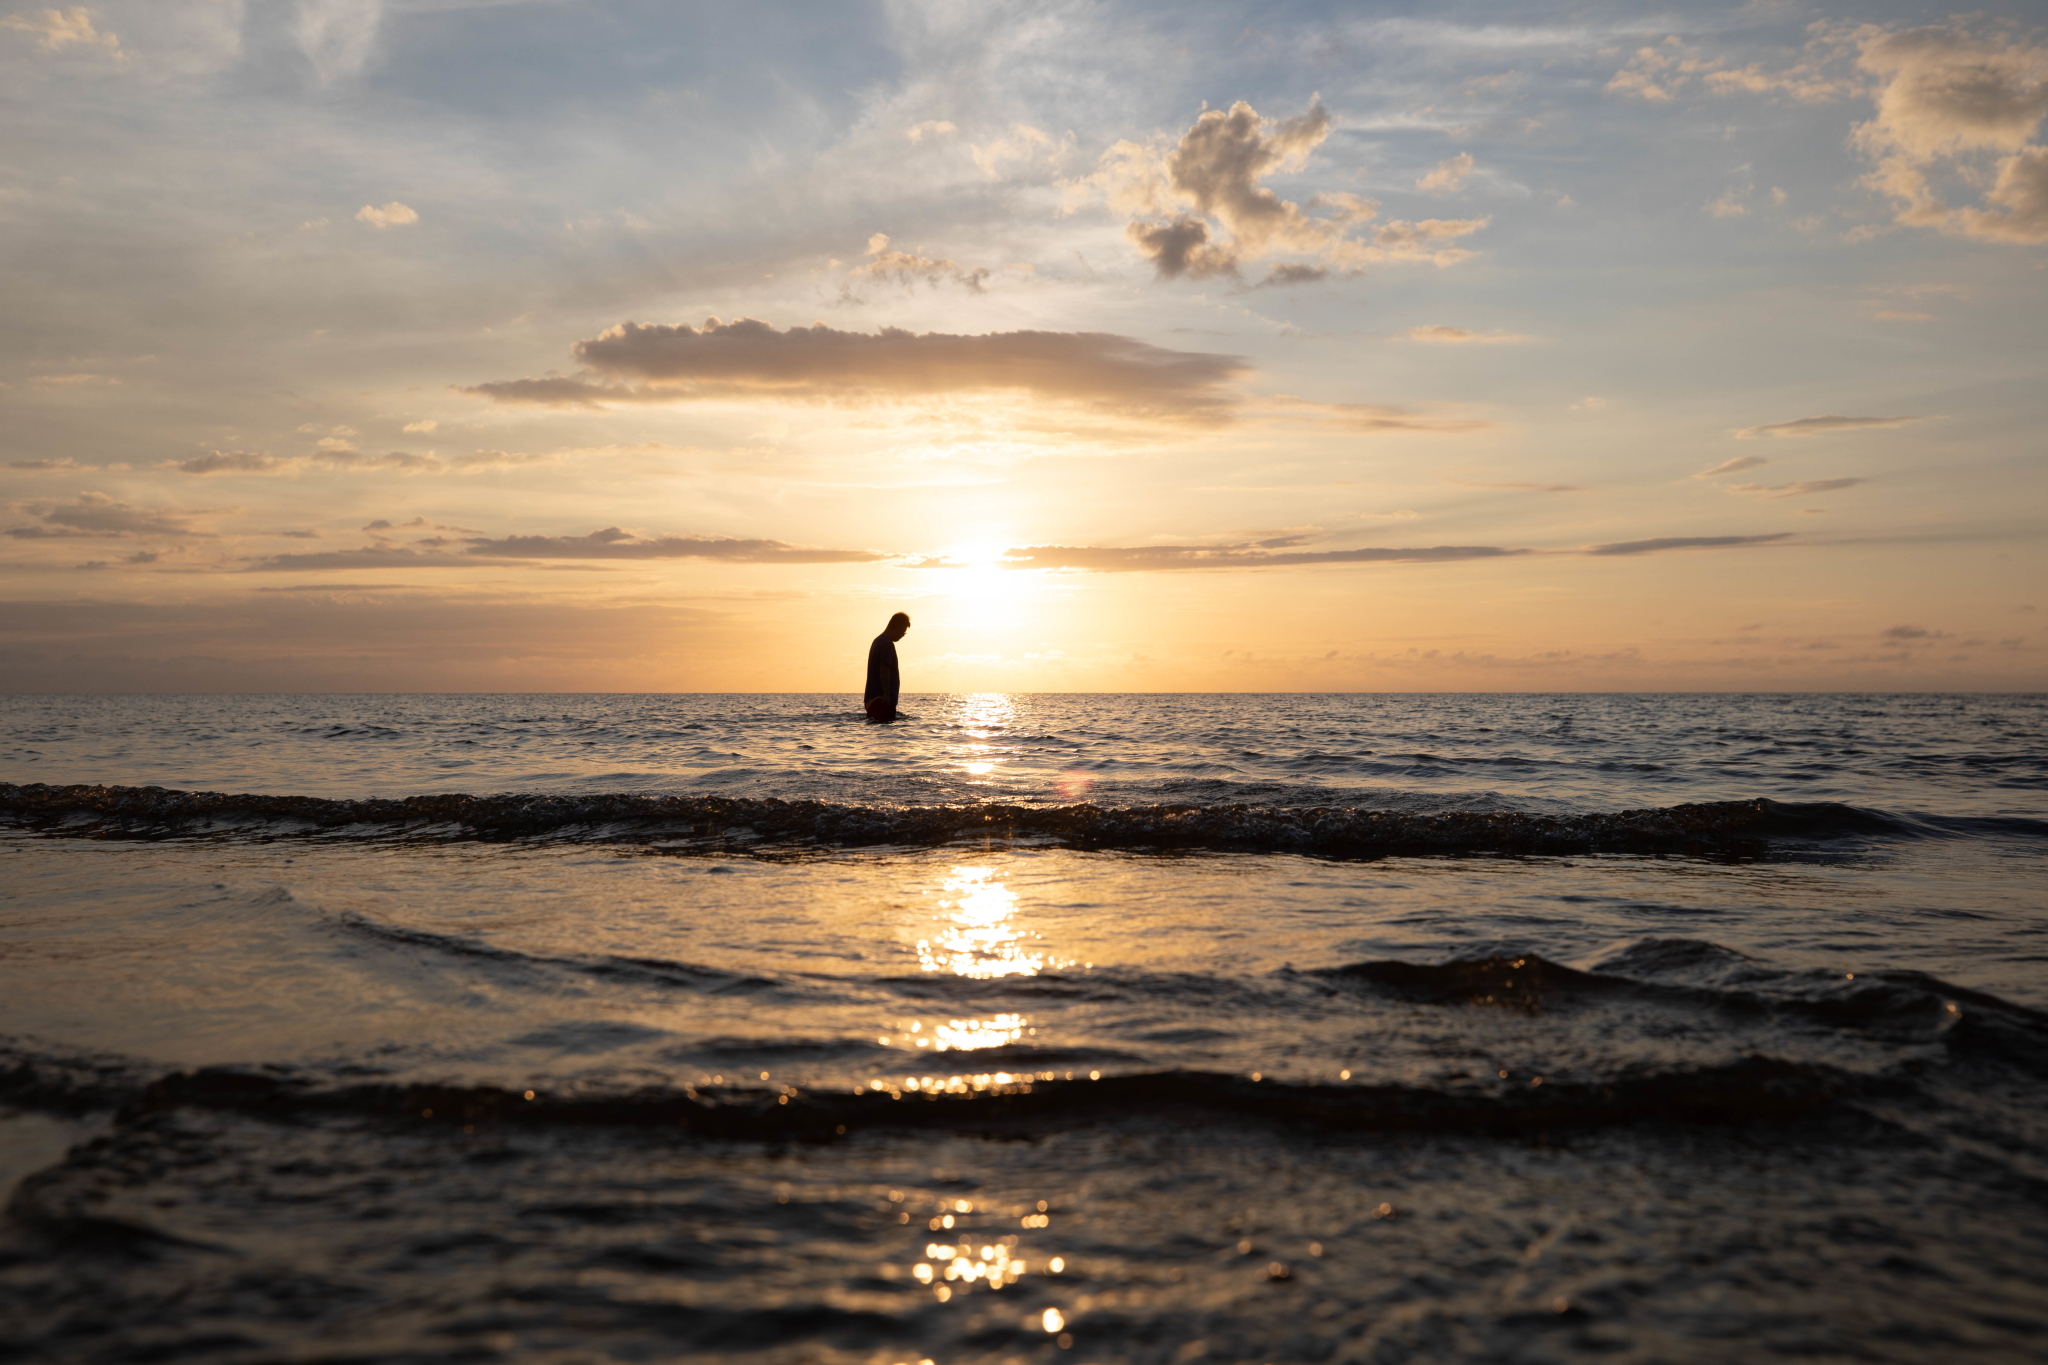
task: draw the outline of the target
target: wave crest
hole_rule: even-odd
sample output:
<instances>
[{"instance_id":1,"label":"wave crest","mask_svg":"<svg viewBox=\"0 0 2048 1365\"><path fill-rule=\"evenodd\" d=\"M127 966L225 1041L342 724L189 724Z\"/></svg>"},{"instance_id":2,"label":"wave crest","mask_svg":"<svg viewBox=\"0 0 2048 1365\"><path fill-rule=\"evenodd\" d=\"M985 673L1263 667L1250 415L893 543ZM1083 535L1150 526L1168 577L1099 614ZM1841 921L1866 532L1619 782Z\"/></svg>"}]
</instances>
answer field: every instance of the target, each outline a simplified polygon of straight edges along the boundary
<instances>
[{"instance_id":1,"label":"wave crest","mask_svg":"<svg viewBox=\"0 0 2048 1365\"><path fill-rule=\"evenodd\" d=\"M1760 798L1576 815L1491 810L1416 813L1348 807L1274 807L1244 804L1031 805L1000 803L900 807L702 795L582 794L425 795L360 800L84 785L0 784L0 821L47 833L132 838L313 835L434 841L540 839L636 842L699 840L846 845L939 845L971 838L1043 839L1086 848L1163 848L1294 852L1348 857L1441 853L1549 854L1634 853L1754 854L1774 842L1905 835L1911 827L1886 813L1830 802L1792 803Z\"/></svg>"}]
</instances>

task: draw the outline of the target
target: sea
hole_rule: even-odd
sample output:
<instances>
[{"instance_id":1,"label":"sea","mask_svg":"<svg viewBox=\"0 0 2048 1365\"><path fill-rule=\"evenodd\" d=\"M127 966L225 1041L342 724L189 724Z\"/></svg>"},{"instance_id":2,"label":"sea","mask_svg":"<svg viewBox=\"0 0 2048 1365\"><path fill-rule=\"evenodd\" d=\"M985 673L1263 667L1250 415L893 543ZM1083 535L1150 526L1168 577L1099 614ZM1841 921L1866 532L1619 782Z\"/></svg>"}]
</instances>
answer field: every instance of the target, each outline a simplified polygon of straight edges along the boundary
<instances>
[{"instance_id":1,"label":"sea","mask_svg":"<svg viewBox=\"0 0 2048 1365\"><path fill-rule=\"evenodd\" d=\"M0 716L0 1357L32 1361L1038 1362L2044 1361L2048 1348L2048 697L2033 695L977 695L909 696L893 725L834 695L5 696Z\"/></svg>"}]
</instances>

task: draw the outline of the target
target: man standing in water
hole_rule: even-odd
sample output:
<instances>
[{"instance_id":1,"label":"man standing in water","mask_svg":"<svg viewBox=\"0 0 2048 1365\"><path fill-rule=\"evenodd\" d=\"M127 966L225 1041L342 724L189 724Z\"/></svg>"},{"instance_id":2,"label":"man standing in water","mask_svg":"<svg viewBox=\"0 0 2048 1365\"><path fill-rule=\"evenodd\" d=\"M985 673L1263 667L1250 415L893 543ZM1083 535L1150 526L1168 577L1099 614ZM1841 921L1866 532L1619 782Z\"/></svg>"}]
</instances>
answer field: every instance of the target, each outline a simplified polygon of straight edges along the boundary
<instances>
[{"instance_id":1,"label":"man standing in water","mask_svg":"<svg viewBox=\"0 0 2048 1365\"><path fill-rule=\"evenodd\" d=\"M866 683L864 691L864 709L871 720L884 722L896 719L900 688L900 678L895 643L907 633L911 623L907 614L898 611L889 620L884 632L873 639L868 656Z\"/></svg>"}]
</instances>

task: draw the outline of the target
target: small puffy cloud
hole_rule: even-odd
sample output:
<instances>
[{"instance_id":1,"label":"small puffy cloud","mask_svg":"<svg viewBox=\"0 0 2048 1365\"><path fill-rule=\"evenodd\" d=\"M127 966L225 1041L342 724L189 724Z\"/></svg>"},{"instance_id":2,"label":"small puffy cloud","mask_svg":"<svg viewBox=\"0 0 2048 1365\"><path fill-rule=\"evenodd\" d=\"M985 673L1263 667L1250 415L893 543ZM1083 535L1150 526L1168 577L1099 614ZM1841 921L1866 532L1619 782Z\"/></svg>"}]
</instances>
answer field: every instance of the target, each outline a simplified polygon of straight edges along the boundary
<instances>
[{"instance_id":1,"label":"small puffy cloud","mask_svg":"<svg viewBox=\"0 0 2048 1365\"><path fill-rule=\"evenodd\" d=\"M1072 196L1101 191L1112 207L1134 215L1125 233L1162 279L1236 276L1244 263L1277 253L1304 256L1326 267L1355 269L1372 262L1406 260L1449 265L1474 254L1451 243L1484 227L1488 219L1387 222L1366 236L1361 228L1377 217L1378 204L1343 192L1317 195L1305 205L1281 198L1260 182L1275 172L1301 168L1335 123L1319 100L1293 119L1265 119L1241 100L1227 110L1205 110L1170 151L1121 141L1105 152L1094 175L1066 186Z\"/></svg>"},{"instance_id":2,"label":"small puffy cloud","mask_svg":"<svg viewBox=\"0 0 2048 1365\"><path fill-rule=\"evenodd\" d=\"M409 206L394 200L379 208L367 205L358 210L355 216L357 220L379 230L400 226L416 224L419 220L419 214Z\"/></svg>"},{"instance_id":3,"label":"small puffy cloud","mask_svg":"<svg viewBox=\"0 0 2048 1365\"><path fill-rule=\"evenodd\" d=\"M96 28L89 8L80 6L65 9L49 8L0 17L0 29L9 29L33 36L45 50L55 52L73 48L95 50L114 56L121 56L119 38L111 33L101 33Z\"/></svg>"},{"instance_id":4,"label":"small puffy cloud","mask_svg":"<svg viewBox=\"0 0 2048 1365\"><path fill-rule=\"evenodd\" d=\"M1370 246L1364 251L1364 260L1426 262L1442 268L1469 259L1476 253L1464 248L1446 244L1480 231L1489 224L1491 217L1473 219L1392 220L1373 231Z\"/></svg>"},{"instance_id":5,"label":"small puffy cloud","mask_svg":"<svg viewBox=\"0 0 2048 1365\"><path fill-rule=\"evenodd\" d=\"M1681 549L1718 549L1766 545L1787 540L1792 533L1784 532L1763 535L1703 537L1666 537L1598 545L1591 548L1588 553L1597 556L1625 556Z\"/></svg>"},{"instance_id":6,"label":"small puffy cloud","mask_svg":"<svg viewBox=\"0 0 2048 1365\"><path fill-rule=\"evenodd\" d=\"M1416 181L1416 188L1421 191L1446 193L1455 191L1460 188L1473 172L1475 164L1469 152L1460 154L1443 162Z\"/></svg>"},{"instance_id":7,"label":"small puffy cloud","mask_svg":"<svg viewBox=\"0 0 2048 1365\"><path fill-rule=\"evenodd\" d=\"M1736 188L1730 188L1721 195L1703 206L1703 211L1717 218L1744 216L1749 210L1743 201L1746 196L1746 191Z\"/></svg>"},{"instance_id":8,"label":"small puffy cloud","mask_svg":"<svg viewBox=\"0 0 2048 1365\"><path fill-rule=\"evenodd\" d=\"M1672 99L1672 89L1689 79L1701 69L1696 60L1656 46L1644 46L1632 55L1628 63L1613 76L1604 88L1610 93L1630 95L1654 102L1664 102Z\"/></svg>"},{"instance_id":9,"label":"small puffy cloud","mask_svg":"<svg viewBox=\"0 0 2048 1365\"><path fill-rule=\"evenodd\" d=\"M907 132L908 139L914 144L920 142L928 136L937 136L957 132L956 125L950 121L942 120L927 120L912 126Z\"/></svg>"},{"instance_id":10,"label":"small puffy cloud","mask_svg":"<svg viewBox=\"0 0 2048 1365\"><path fill-rule=\"evenodd\" d=\"M1774 498L1806 496L1835 491L1867 483L1869 479L1858 477L1842 477L1826 479L1801 481L1779 485L1739 484L1728 487L1730 493L1756 495Z\"/></svg>"},{"instance_id":11,"label":"small puffy cloud","mask_svg":"<svg viewBox=\"0 0 2048 1365\"><path fill-rule=\"evenodd\" d=\"M1806 437L1848 431L1896 428L1925 419L1917 416L1856 417L1837 415L1824 415L1740 429L1733 434L1739 439L1784 438Z\"/></svg>"},{"instance_id":12,"label":"small puffy cloud","mask_svg":"<svg viewBox=\"0 0 2048 1365\"><path fill-rule=\"evenodd\" d=\"M337 454L353 453L357 449L351 441L344 437L336 436L322 438L316 441L316 449L325 452Z\"/></svg>"},{"instance_id":13,"label":"small puffy cloud","mask_svg":"<svg viewBox=\"0 0 2048 1365\"><path fill-rule=\"evenodd\" d=\"M1732 458L1698 473L1693 477L1702 478L1714 478L1765 465L1769 462L1762 457L1746 455Z\"/></svg>"},{"instance_id":14,"label":"small puffy cloud","mask_svg":"<svg viewBox=\"0 0 2048 1365\"><path fill-rule=\"evenodd\" d=\"M1437 345L1500 345L1525 343L1534 339L1528 336L1498 331L1481 332L1445 325L1421 325L1407 329L1399 335L1411 341Z\"/></svg>"},{"instance_id":15,"label":"small puffy cloud","mask_svg":"<svg viewBox=\"0 0 2048 1365\"><path fill-rule=\"evenodd\" d=\"M1055 146L1053 139L1041 130L1024 124L1014 125L1009 135L985 146L977 144L970 146L970 154L977 167L992 178L999 176L1001 163L1006 160L1031 161L1042 152L1050 152ZM948 123L945 127L949 132L952 126Z\"/></svg>"},{"instance_id":16,"label":"small puffy cloud","mask_svg":"<svg viewBox=\"0 0 2048 1365\"><path fill-rule=\"evenodd\" d=\"M2031 244L2048 243L2048 149L2031 141L2048 107L2048 48L2002 38L1981 38L1958 24L1930 26L1869 36L1863 41L1857 66L1878 81L1875 117L1855 129L1855 142L1876 164L1865 182L1892 201L1896 222L1985 239ZM1932 180L1945 173L1964 186L1984 183L1983 158L1996 157L1995 176L1981 206L1951 207Z\"/></svg>"},{"instance_id":17,"label":"small puffy cloud","mask_svg":"<svg viewBox=\"0 0 2048 1365\"><path fill-rule=\"evenodd\" d=\"M1363 563L1437 563L1500 558L1529 554L1527 550L1485 546L1445 546L1398 548L1368 548L1322 551L1277 551L1266 548L1264 542L1231 545L1110 547L1033 546L1008 549L1001 563L1009 569L1054 569L1093 572L1127 572L1229 568L1258 568Z\"/></svg>"},{"instance_id":18,"label":"small puffy cloud","mask_svg":"<svg viewBox=\"0 0 2048 1365\"><path fill-rule=\"evenodd\" d=\"M934 288L949 278L974 293L984 293L984 282L993 273L985 267L965 271L949 258L928 258L916 253L889 249L889 237L878 232L870 237L867 248L868 262L849 273L854 280L864 278L896 283L908 287L921 280Z\"/></svg>"},{"instance_id":19,"label":"small puffy cloud","mask_svg":"<svg viewBox=\"0 0 2048 1365\"><path fill-rule=\"evenodd\" d=\"M1205 424L1227 421L1237 400L1225 387L1247 369L1237 356L1171 350L1114 334L1027 331L970 335L911 332L890 327L874 334L836 330L822 324L779 331L765 322L743 318L726 324L713 317L702 326L625 323L572 348L589 377L495 381L458 390L501 403L571 406L748 398L851 404L919 399L952 394L1016 392L1105 411Z\"/></svg>"},{"instance_id":20,"label":"small puffy cloud","mask_svg":"<svg viewBox=\"0 0 2048 1365\"><path fill-rule=\"evenodd\" d=\"M438 428L438 422L433 419L421 419L404 425L402 429L405 434L433 434Z\"/></svg>"},{"instance_id":21,"label":"small puffy cloud","mask_svg":"<svg viewBox=\"0 0 2048 1365\"><path fill-rule=\"evenodd\" d=\"M889 557L872 551L804 548L773 540L698 536L640 537L613 526L581 536L526 535L475 541L466 552L472 555L509 559L627 560L704 559L746 563L824 564L877 562Z\"/></svg>"},{"instance_id":22,"label":"small puffy cloud","mask_svg":"<svg viewBox=\"0 0 2048 1365\"><path fill-rule=\"evenodd\" d=\"M85 492L69 503L48 502L24 504L24 509L39 520L39 526L11 528L6 534L21 539L163 535L195 536L205 534L194 531L181 516L166 511L138 508L96 492Z\"/></svg>"},{"instance_id":23,"label":"small puffy cloud","mask_svg":"<svg viewBox=\"0 0 2048 1365\"><path fill-rule=\"evenodd\" d=\"M1895 641L1905 641L1948 638L1944 633L1909 624L1902 624L1890 628L1882 632L1882 638Z\"/></svg>"}]
</instances>

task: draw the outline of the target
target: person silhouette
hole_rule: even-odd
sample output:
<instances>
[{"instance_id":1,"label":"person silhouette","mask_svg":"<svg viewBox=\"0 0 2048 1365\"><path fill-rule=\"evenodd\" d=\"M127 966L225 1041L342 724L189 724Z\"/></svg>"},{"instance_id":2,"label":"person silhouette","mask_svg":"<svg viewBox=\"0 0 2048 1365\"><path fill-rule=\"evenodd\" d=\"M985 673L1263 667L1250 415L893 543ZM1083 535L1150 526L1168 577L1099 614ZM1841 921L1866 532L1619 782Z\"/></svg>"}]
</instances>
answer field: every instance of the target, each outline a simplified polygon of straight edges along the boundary
<instances>
[{"instance_id":1,"label":"person silhouette","mask_svg":"<svg viewBox=\"0 0 2048 1365\"><path fill-rule=\"evenodd\" d=\"M895 642L903 638L911 624L909 616L901 611L890 616L886 629L872 641L868 656L866 682L864 690L864 710L871 721L884 722L896 720L900 689L900 677Z\"/></svg>"}]
</instances>

